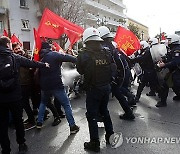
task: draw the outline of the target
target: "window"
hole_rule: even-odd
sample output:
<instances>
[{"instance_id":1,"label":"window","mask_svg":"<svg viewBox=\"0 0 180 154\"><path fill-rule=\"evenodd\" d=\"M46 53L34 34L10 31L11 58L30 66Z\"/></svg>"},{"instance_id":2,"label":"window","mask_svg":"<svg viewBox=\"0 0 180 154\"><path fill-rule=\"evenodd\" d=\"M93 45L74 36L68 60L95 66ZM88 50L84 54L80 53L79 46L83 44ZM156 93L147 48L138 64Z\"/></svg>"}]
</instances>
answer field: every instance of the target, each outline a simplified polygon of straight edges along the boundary
<instances>
[{"instance_id":1,"label":"window","mask_svg":"<svg viewBox=\"0 0 180 154\"><path fill-rule=\"evenodd\" d=\"M3 21L0 21L0 32L3 32Z\"/></svg>"},{"instance_id":2,"label":"window","mask_svg":"<svg viewBox=\"0 0 180 154\"><path fill-rule=\"evenodd\" d=\"M20 7L22 7L25 8L23 7L27 8L27 1L25 0L20 0Z\"/></svg>"},{"instance_id":3,"label":"window","mask_svg":"<svg viewBox=\"0 0 180 154\"><path fill-rule=\"evenodd\" d=\"M22 18L21 22L22 20L22 29L25 30L29 30L29 20L23 20Z\"/></svg>"},{"instance_id":4,"label":"window","mask_svg":"<svg viewBox=\"0 0 180 154\"><path fill-rule=\"evenodd\" d=\"M23 48L27 50L30 50L30 42L23 42Z\"/></svg>"}]
</instances>

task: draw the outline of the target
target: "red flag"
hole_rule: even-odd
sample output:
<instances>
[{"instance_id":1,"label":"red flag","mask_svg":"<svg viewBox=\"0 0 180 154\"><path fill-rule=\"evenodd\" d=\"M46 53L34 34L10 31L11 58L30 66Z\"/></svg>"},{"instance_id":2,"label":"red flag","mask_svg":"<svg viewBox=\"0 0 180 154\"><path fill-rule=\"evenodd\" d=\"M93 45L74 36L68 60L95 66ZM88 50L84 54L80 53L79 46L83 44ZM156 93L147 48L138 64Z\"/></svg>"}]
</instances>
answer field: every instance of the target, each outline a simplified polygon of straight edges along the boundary
<instances>
[{"instance_id":1,"label":"red flag","mask_svg":"<svg viewBox=\"0 0 180 154\"><path fill-rule=\"evenodd\" d=\"M35 61L39 61L39 52L41 49L42 42L38 33L34 27L34 35L35 43L35 47L33 53L34 51L34 59Z\"/></svg>"},{"instance_id":2,"label":"red flag","mask_svg":"<svg viewBox=\"0 0 180 154\"><path fill-rule=\"evenodd\" d=\"M73 44L77 42L82 36L82 34L80 33L75 32L67 29L63 29L65 30L65 34L67 35L69 39L71 44L70 44L69 48L72 48Z\"/></svg>"},{"instance_id":3,"label":"red flag","mask_svg":"<svg viewBox=\"0 0 180 154\"><path fill-rule=\"evenodd\" d=\"M44 11L38 30L39 35L43 37L53 38L56 39L60 37L64 32L64 28L65 28L74 32L82 34L84 30L83 28L63 18L52 12L48 9L46 8Z\"/></svg>"},{"instance_id":4,"label":"red flag","mask_svg":"<svg viewBox=\"0 0 180 154\"><path fill-rule=\"evenodd\" d=\"M8 33L4 28L3 35L4 36L9 37L8 34Z\"/></svg>"},{"instance_id":5,"label":"red flag","mask_svg":"<svg viewBox=\"0 0 180 154\"><path fill-rule=\"evenodd\" d=\"M140 49L140 42L139 40L134 33L129 30L126 29L120 26L119 26L117 31L116 34L114 41L117 43L118 49L124 50L122 51L128 56L132 55L134 52Z\"/></svg>"},{"instance_id":6,"label":"red flag","mask_svg":"<svg viewBox=\"0 0 180 154\"><path fill-rule=\"evenodd\" d=\"M14 43L18 43L22 48L22 43L20 41L16 36L14 33L11 38L11 42Z\"/></svg>"},{"instance_id":7,"label":"red flag","mask_svg":"<svg viewBox=\"0 0 180 154\"><path fill-rule=\"evenodd\" d=\"M166 40L165 34L164 31L161 35L161 40Z\"/></svg>"},{"instance_id":8,"label":"red flag","mask_svg":"<svg viewBox=\"0 0 180 154\"><path fill-rule=\"evenodd\" d=\"M59 46L60 45L55 42L53 42L54 48L55 46L55 51L62 52L64 52L64 50Z\"/></svg>"}]
</instances>

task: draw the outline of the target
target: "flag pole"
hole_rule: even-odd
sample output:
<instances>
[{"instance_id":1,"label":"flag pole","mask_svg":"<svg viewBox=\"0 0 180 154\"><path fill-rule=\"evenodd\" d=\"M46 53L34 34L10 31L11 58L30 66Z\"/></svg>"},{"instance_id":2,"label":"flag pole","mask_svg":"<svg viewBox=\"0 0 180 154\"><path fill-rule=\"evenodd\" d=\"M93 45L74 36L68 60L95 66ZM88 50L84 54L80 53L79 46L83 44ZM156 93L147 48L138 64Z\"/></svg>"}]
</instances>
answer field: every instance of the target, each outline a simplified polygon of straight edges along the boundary
<instances>
[{"instance_id":1,"label":"flag pole","mask_svg":"<svg viewBox=\"0 0 180 154\"><path fill-rule=\"evenodd\" d=\"M33 45L33 46L31 54L31 61L33 58L33 56L35 48L35 39Z\"/></svg>"},{"instance_id":2,"label":"flag pole","mask_svg":"<svg viewBox=\"0 0 180 154\"><path fill-rule=\"evenodd\" d=\"M77 48L77 54L78 52L78 47L79 41L77 41L77 46L76 50Z\"/></svg>"},{"instance_id":3,"label":"flag pole","mask_svg":"<svg viewBox=\"0 0 180 154\"><path fill-rule=\"evenodd\" d=\"M161 41L161 26L160 29L160 36L159 41Z\"/></svg>"}]
</instances>

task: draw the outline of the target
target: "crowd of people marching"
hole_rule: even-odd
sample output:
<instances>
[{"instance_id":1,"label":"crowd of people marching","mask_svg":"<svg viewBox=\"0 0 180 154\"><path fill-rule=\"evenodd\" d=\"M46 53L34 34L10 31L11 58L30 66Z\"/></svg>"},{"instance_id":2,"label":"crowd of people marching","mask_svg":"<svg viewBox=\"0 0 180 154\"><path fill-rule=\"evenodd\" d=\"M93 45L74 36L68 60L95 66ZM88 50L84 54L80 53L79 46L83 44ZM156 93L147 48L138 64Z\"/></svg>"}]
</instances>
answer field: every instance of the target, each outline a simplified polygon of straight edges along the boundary
<instances>
[{"instance_id":1,"label":"crowd of people marching","mask_svg":"<svg viewBox=\"0 0 180 154\"><path fill-rule=\"evenodd\" d=\"M160 101L156 103L156 107L166 107L169 88L172 88L175 94L172 100L180 100L180 38L177 34L168 35L166 40L161 41L156 38L152 38L147 41L140 41L141 48L129 57L122 51L118 49L118 44L114 42L113 36L106 26L102 26L96 29L92 27L86 29L83 34L83 39L84 46L75 54L69 51L68 53L54 52L55 48L50 42L42 42L42 47L39 55L41 61L35 62L29 57L28 53L22 50L21 46L17 43L11 44L10 38L3 36L0 39L0 129L0 142L2 150L2 154L7 154L11 153L10 142L8 135L8 127L13 126L16 130L16 139L19 146L19 152L24 153L29 149L25 142L25 131L29 130L33 128L41 129L43 125L44 120L48 119L49 110L46 107L50 109L54 118L51 126L56 126L60 123L62 118L66 118L70 129L70 134L74 134L78 132L80 127L76 125L67 91L62 80L63 75L62 66L66 62L70 68L76 69L79 74L71 87L72 90L75 94L76 98L80 97L82 91L86 91L86 116L89 128L90 141L84 143L84 148L91 151L100 152L100 142L98 132L98 126L97 122L101 119L104 124L106 135L105 133L106 144L113 144L112 136L117 140L116 134L114 131L108 108L109 94L111 93L119 102L124 112L119 118L123 120L134 120L135 118L132 107L136 107L141 98L141 94L145 86L149 86L150 90L147 96L158 96ZM139 84L136 94L133 94L130 87L136 78ZM23 116L23 108L27 116L27 120ZM133 68L135 74L131 74Z\"/></svg>"}]
</instances>

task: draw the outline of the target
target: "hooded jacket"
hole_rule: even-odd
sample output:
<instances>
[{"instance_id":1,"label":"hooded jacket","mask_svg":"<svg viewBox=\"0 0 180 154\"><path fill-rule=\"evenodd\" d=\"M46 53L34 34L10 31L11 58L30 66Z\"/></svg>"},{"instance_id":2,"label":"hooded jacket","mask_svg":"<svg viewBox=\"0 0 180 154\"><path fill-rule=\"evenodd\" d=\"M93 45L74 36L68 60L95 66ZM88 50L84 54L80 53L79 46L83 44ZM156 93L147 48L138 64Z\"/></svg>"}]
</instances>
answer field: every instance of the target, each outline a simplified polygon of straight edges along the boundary
<instances>
[{"instance_id":1,"label":"hooded jacket","mask_svg":"<svg viewBox=\"0 0 180 154\"><path fill-rule=\"evenodd\" d=\"M16 67L17 71L16 80L16 85L13 91L9 92L0 92L0 103L11 102L16 102L20 100L21 98L21 88L19 78L19 73L20 67L28 67L37 68L35 67L42 68L47 66L44 63L40 62L38 62L32 61L24 57L17 54L11 53L13 52L9 49L5 47L1 46L0 47L0 52L3 53L3 52L5 53L7 52L12 54L15 58ZM1 60L1 56L0 58Z\"/></svg>"},{"instance_id":2,"label":"hooded jacket","mask_svg":"<svg viewBox=\"0 0 180 154\"><path fill-rule=\"evenodd\" d=\"M55 51L55 52L49 49L44 49L40 51L40 58L42 62L46 62L49 63L50 67L49 69L43 68L45 69L40 69L40 85L42 90L48 90L63 89L64 87L61 76L61 66L63 62L70 62L74 63L76 62L76 58L70 55L64 54L59 53Z\"/></svg>"}]
</instances>

